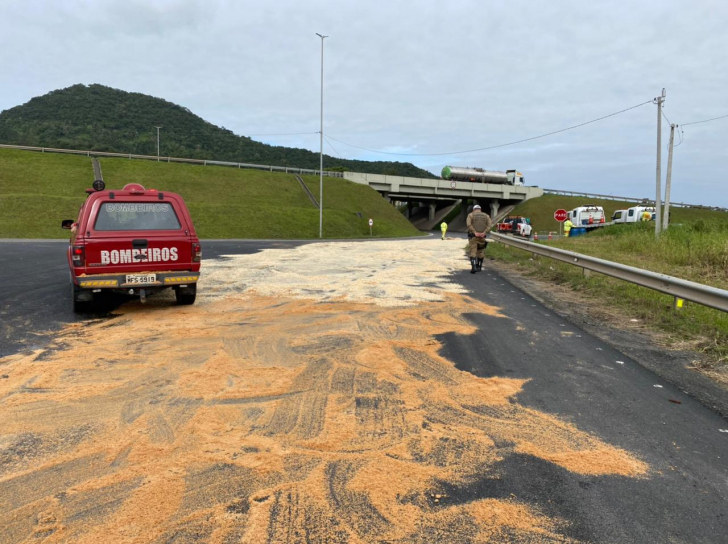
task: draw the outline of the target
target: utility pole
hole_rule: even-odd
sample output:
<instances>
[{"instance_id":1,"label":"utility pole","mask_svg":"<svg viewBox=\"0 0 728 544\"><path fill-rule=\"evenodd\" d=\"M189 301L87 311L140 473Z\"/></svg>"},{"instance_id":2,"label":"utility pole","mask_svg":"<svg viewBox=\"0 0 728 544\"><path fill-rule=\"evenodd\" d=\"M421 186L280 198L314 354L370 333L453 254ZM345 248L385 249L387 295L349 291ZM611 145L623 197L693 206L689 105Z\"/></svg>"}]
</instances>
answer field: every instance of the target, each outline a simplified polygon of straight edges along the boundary
<instances>
[{"instance_id":1,"label":"utility pole","mask_svg":"<svg viewBox=\"0 0 728 544\"><path fill-rule=\"evenodd\" d=\"M321 38L321 95L320 118L320 194L319 203L320 213L319 238L322 238L323 228L323 217L322 219L323 211L323 98L324 54L324 39L328 37L317 33L315 34Z\"/></svg>"},{"instance_id":2,"label":"utility pole","mask_svg":"<svg viewBox=\"0 0 728 544\"><path fill-rule=\"evenodd\" d=\"M663 219L662 228L663 230L667 230L669 226L669 215L670 199L671 183L672 167L674 136L674 132L678 125L674 124L670 124L670 134L668 158L666 181L665 198Z\"/></svg>"},{"instance_id":3,"label":"utility pole","mask_svg":"<svg viewBox=\"0 0 728 544\"><path fill-rule=\"evenodd\" d=\"M160 153L160 129L163 127L159 126L154 127L157 129L157 153L158 161L159 163Z\"/></svg>"},{"instance_id":4,"label":"utility pole","mask_svg":"<svg viewBox=\"0 0 728 544\"><path fill-rule=\"evenodd\" d=\"M656 193L655 206L656 210L655 231L655 237L658 239L661 231L661 131L662 105L666 96L666 90L663 88L661 96L657 97L653 100L657 105L657 151L656 174Z\"/></svg>"}]
</instances>

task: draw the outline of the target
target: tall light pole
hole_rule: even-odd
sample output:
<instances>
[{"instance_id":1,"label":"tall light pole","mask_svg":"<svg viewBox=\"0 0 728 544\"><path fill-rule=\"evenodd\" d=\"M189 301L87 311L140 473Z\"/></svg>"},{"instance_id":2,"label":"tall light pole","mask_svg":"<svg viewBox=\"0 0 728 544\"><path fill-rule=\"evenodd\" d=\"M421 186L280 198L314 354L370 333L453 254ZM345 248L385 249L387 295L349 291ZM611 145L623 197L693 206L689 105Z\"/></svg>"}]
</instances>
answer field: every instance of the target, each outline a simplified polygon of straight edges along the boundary
<instances>
[{"instance_id":1,"label":"tall light pole","mask_svg":"<svg viewBox=\"0 0 728 544\"><path fill-rule=\"evenodd\" d=\"M154 127L157 129L157 151L158 161L159 163L160 151L160 129L163 127L159 126Z\"/></svg>"},{"instance_id":2,"label":"tall light pole","mask_svg":"<svg viewBox=\"0 0 728 544\"><path fill-rule=\"evenodd\" d=\"M656 211L655 230L655 234L656 238L659 238L661 230L661 161L661 131L662 105L666 96L666 92L663 87L661 96L654 99L654 100L657 105L657 152L656 175L656 192L655 207Z\"/></svg>"},{"instance_id":3,"label":"tall light pole","mask_svg":"<svg viewBox=\"0 0 728 544\"><path fill-rule=\"evenodd\" d=\"M315 34L321 38L321 96L320 119L320 196L319 200L320 218L320 228L319 237L322 238L323 229L322 231L323 191L323 81L324 43L324 39L328 37L317 33Z\"/></svg>"}]
</instances>

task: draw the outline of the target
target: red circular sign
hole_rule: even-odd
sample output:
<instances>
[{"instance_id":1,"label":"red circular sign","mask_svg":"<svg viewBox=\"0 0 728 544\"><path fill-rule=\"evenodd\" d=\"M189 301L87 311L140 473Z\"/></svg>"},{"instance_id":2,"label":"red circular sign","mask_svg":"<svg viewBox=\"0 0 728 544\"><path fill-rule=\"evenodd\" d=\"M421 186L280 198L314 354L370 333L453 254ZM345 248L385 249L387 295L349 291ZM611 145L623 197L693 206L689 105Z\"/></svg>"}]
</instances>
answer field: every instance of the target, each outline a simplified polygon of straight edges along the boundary
<instances>
[{"instance_id":1,"label":"red circular sign","mask_svg":"<svg viewBox=\"0 0 728 544\"><path fill-rule=\"evenodd\" d=\"M567 219L568 215L567 211L563 209L560 209L554 212L554 219L559 222L563 222Z\"/></svg>"}]
</instances>

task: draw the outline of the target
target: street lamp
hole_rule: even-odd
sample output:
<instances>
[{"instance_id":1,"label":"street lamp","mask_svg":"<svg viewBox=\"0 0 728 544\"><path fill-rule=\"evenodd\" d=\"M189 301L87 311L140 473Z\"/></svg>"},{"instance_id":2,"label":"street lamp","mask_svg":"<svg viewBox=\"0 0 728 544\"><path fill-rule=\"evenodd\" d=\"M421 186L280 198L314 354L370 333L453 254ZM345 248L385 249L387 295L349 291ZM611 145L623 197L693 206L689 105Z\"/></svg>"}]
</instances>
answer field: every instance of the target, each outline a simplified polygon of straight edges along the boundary
<instances>
[{"instance_id":1,"label":"street lamp","mask_svg":"<svg viewBox=\"0 0 728 544\"><path fill-rule=\"evenodd\" d=\"M160 152L160 129L163 127L159 126L154 127L157 129L157 152L158 160L159 162Z\"/></svg>"},{"instance_id":2,"label":"street lamp","mask_svg":"<svg viewBox=\"0 0 728 544\"><path fill-rule=\"evenodd\" d=\"M324 49L324 39L328 37L317 33L315 34L321 38L321 96L320 119L320 194L319 203L320 213L319 238L322 238L322 221L323 199L323 71Z\"/></svg>"}]
</instances>

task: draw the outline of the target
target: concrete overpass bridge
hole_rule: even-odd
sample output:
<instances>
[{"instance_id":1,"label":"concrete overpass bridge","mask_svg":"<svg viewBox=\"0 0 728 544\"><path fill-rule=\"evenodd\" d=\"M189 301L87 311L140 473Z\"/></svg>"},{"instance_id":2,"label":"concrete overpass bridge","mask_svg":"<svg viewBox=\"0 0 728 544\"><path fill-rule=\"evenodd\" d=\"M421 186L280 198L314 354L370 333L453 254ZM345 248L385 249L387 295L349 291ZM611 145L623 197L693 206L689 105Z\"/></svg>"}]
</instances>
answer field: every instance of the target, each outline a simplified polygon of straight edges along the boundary
<instances>
[{"instance_id":1,"label":"concrete overpass bridge","mask_svg":"<svg viewBox=\"0 0 728 544\"><path fill-rule=\"evenodd\" d=\"M412 209L413 202L429 206L429 219L434 220L438 205L448 205L456 201L462 201L461 207L463 216L467 214L467 200L472 199L482 206L495 219L501 206L514 205L529 199L543 196L543 189L535 187L467 182L385 175L345 172L342 177L352 182L369 185L391 201L408 202L408 210Z\"/></svg>"}]
</instances>

